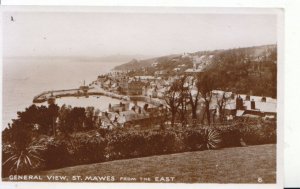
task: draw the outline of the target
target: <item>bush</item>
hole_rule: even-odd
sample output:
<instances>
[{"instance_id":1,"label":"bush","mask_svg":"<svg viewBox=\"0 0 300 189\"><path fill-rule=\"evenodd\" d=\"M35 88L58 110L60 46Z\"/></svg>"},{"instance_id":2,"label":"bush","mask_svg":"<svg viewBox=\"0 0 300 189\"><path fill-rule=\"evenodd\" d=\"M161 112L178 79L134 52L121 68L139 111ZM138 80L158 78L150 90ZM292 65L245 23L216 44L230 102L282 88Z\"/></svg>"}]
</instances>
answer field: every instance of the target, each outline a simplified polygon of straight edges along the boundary
<instances>
[{"instance_id":1,"label":"bush","mask_svg":"<svg viewBox=\"0 0 300 189\"><path fill-rule=\"evenodd\" d=\"M24 149L20 149L15 145L4 145L3 150L3 162L2 166L3 170L3 175L7 176L10 174L25 174L37 169L41 168L44 160L40 157L40 153L44 150L44 147L33 144L30 144L29 146Z\"/></svg>"},{"instance_id":2,"label":"bush","mask_svg":"<svg viewBox=\"0 0 300 189\"><path fill-rule=\"evenodd\" d=\"M107 156L111 159L129 158L142 156L146 155L144 150L145 144L145 137L140 134L136 132L131 133L129 132L125 132L123 133L114 133L110 135L108 139L107 150Z\"/></svg>"},{"instance_id":3,"label":"bush","mask_svg":"<svg viewBox=\"0 0 300 189\"><path fill-rule=\"evenodd\" d=\"M240 129L241 135L244 140L247 144L252 145L265 144L276 143L277 139L277 133L276 122L272 121L266 121L259 124L255 125L250 124L246 125L245 125Z\"/></svg>"},{"instance_id":4,"label":"bush","mask_svg":"<svg viewBox=\"0 0 300 189\"><path fill-rule=\"evenodd\" d=\"M42 169L53 169L81 164L95 163L100 162L119 159L141 157L145 156L167 154L178 152L211 149L217 149L221 147L228 147L241 146L241 140L243 140L249 145L276 143L276 122L272 121L266 121L257 123L250 123L244 122L238 126L227 126L200 128L167 128L163 130L138 130L122 129L106 130L100 129L84 133L80 132L72 135L56 136L57 137L42 136L29 143L26 137L26 145L23 145L20 138L15 144L21 144L19 148L18 153L12 153L15 145L11 142L7 144L3 145L3 160L8 162L9 158L14 157L10 160L14 160L22 154L21 161L17 167L14 166L15 162L6 163L3 167L3 175L8 175L13 170L19 173L27 173L33 170ZM28 151L24 151L32 148L36 149L33 155ZM31 158L29 162L26 156L24 154ZM35 166L28 166L31 162Z\"/></svg>"},{"instance_id":5,"label":"bush","mask_svg":"<svg viewBox=\"0 0 300 189\"><path fill-rule=\"evenodd\" d=\"M152 155L163 154L165 150L163 149L165 148L164 143L164 137L162 133L158 132L149 132L145 137L147 151L147 155Z\"/></svg>"},{"instance_id":6,"label":"bush","mask_svg":"<svg viewBox=\"0 0 300 189\"><path fill-rule=\"evenodd\" d=\"M204 141L203 136L200 131L196 130L187 130L182 133L182 139L186 150L193 150L191 151L200 150L202 148L203 148Z\"/></svg>"},{"instance_id":7,"label":"bush","mask_svg":"<svg viewBox=\"0 0 300 189\"><path fill-rule=\"evenodd\" d=\"M29 136L29 137L28 132L23 132L25 130L19 130L22 131L22 132L18 133L19 134L13 137L17 138L13 141L15 142L7 143L3 144L2 147L3 160L2 167L3 169L2 174L7 176L9 174L23 174L28 173L32 171L40 169L43 166L44 160L41 155L46 149L45 145L41 144L39 139L32 141L31 140ZM20 133L26 133L25 135L21 135ZM23 142L22 144L22 140L23 138Z\"/></svg>"},{"instance_id":8,"label":"bush","mask_svg":"<svg viewBox=\"0 0 300 189\"><path fill-rule=\"evenodd\" d=\"M101 135L97 133L92 133L94 134L83 134L72 139L72 150L71 152L73 159L74 164L82 164L100 162L104 161L106 159L105 154L105 149L107 145L107 141L106 139L101 137Z\"/></svg>"},{"instance_id":9,"label":"bush","mask_svg":"<svg viewBox=\"0 0 300 189\"><path fill-rule=\"evenodd\" d=\"M163 149L162 150L164 154L167 154L181 151L183 147L182 146L180 139L177 135L173 130L169 131L162 131L158 134L162 135L162 138L163 140L161 145Z\"/></svg>"},{"instance_id":10,"label":"bush","mask_svg":"<svg viewBox=\"0 0 300 189\"><path fill-rule=\"evenodd\" d=\"M274 121L262 121L258 122L244 122L238 125L229 126L223 127L218 128L218 129L221 133L223 141L223 147L229 147L242 146L243 142L244 142L248 145L270 144L272 144L276 143L277 139L277 133L276 122Z\"/></svg>"},{"instance_id":11,"label":"bush","mask_svg":"<svg viewBox=\"0 0 300 189\"><path fill-rule=\"evenodd\" d=\"M52 139L54 140L48 142L47 147L42 156L45 161L45 168L48 169L54 169L72 165L73 161L72 162L72 157L68 150L67 143L60 140L56 140Z\"/></svg>"},{"instance_id":12,"label":"bush","mask_svg":"<svg viewBox=\"0 0 300 189\"><path fill-rule=\"evenodd\" d=\"M241 133L239 129L235 127L231 126L224 129L218 130L222 133L221 134L223 140L223 144L222 142L223 147L236 147L241 146L241 142L240 142L242 135L241 137Z\"/></svg>"},{"instance_id":13,"label":"bush","mask_svg":"<svg viewBox=\"0 0 300 189\"><path fill-rule=\"evenodd\" d=\"M205 149L217 149L221 147L222 145L222 137L221 133L218 130L214 129L209 129L211 128L202 130L203 141L203 145Z\"/></svg>"}]
</instances>

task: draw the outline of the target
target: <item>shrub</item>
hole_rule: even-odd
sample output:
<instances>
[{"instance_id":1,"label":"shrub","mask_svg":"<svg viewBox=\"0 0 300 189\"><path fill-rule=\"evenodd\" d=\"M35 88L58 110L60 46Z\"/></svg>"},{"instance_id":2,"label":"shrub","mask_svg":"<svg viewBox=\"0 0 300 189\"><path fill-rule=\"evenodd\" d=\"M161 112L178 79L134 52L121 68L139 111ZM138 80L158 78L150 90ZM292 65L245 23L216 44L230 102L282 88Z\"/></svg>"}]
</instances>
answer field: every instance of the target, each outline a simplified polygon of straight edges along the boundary
<instances>
[{"instance_id":1,"label":"shrub","mask_svg":"<svg viewBox=\"0 0 300 189\"><path fill-rule=\"evenodd\" d=\"M82 164L100 162L104 161L106 159L105 154L105 149L107 145L107 140L100 135L100 134L96 132L94 133L86 134L82 134L78 136L73 137L71 141L71 148L68 153L71 153L73 158L73 162L76 164Z\"/></svg>"},{"instance_id":2,"label":"shrub","mask_svg":"<svg viewBox=\"0 0 300 189\"><path fill-rule=\"evenodd\" d=\"M162 154L164 153L164 149L165 147L163 143L164 143L164 135L163 137L162 133L156 132L152 132L145 136L146 144L146 148L148 149L147 151L147 155L153 155Z\"/></svg>"},{"instance_id":3,"label":"shrub","mask_svg":"<svg viewBox=\"0 0 300 189\"><path fill-rule=\"evenodd\" d=\"M46 147L41 143L39 139L32 140L33 136L33 133L31 129L31 125L23 124L18 125L14 125L13 129L9 138L9 140L2 145L3 149L2 152L3 156L2 168L3 166L3 175L12 174L22 174L33 171L42 167L44 161L41 156L42 152L46 150Z\"/></svg>"},{"instance_id":4,"label":"shrub","mask_svg":"<svg viewBox=\"0 0 300 189\"><path fill-rule=\"evenodd\" d=\"M143 134L135 133L130 135L129 135L127 139L124 141L127 141L123 144L127 146L125 148L126 150L128 155L132 157L138 157L145 156L147 151L146 147L145 149L146 143L146 142L145 138Z\"/></svg>"},{"instance_id":5,"label":"shrub","mask_svg":"<svg viewBox=\"0 0 300 189\"><path fill-rule=\"evenodd\" d=\"M267 121L269 122L264 122L255 125L251 124L244 125L240 130L242 137L246 143L250 145L267 144L272 143L276 143L276 135L277 137L276 131L277 133L276 123L271 121L272 122Z\"/></svg>"},{"instance_id":6,"label":"shrub","mask_svg":"<svg viewBox=\"0 0 300 189\"><path fill-rule=\"evenodd\" d=\"M8 144L3 146L3 151L5 155L4 156L3 169L10 169L3 172L6 174L8 173L13 174L23 174L39 168L40 168L42 164L44 161L41 157L41 152L45 150L47 148L46 147L35 142L33 142L22 148L15 144Z\"/></svg>"},{"instance_id":7,"label":"shrub","mask_svg":"<svg viewBox=\"0 0 300 189\"><path fill-rule=\"evenodd\" d=\"M183 149L182 142L181 142L179 137L177 136L176 132L172 131L168 131L168 132L163 131L159 134L161 134L163 138L163 143L161 144L163 149L163 153L170 153L179 152Z\"/></svg>"},{"instance_id":8,"label":"shrub","mask_svg":"<svg viewBox=\"0 0 300 189\"><path fill-rule=\"evenodd\" d=\"M241 146L241 142L240 141L242 136L241 135L239 128L232 126L230 126L222 129L218 129L220 132L223 140L222 142L222 146L225 147L234 147Z\"/></svg>"},{"instance_id":9,"label":"shrub","mask_svg":"<svg viewBox=\"0 0 300 189\"><path fill-rule=\"evenodd\" d=\"M136 132L130 133L132 132L127 132L122 133L113 133L110 137L109 135L107 148L108 156L113 159L128 158L133 157L137 157L141 156L146 155L145 152L144 148L145 144L145 137L140 134Z\"/></svg>"},{"instance_id":10,"label":"shrub","mask_svg":"<svg viewBox=\"0 0 300 189\"><path fill-rule=\"evenodd\" d=\"M44 152L43 154L43 158L45 161L46 169L52 169L59 168L72 165L73 161L72 162L72 157L68 150L67 143L62 141L62 140L53 139L49 139L49 140L47 143L47 148Z\"/></svg>"},{"instance_id":11,"label":"shrub","mask_svg":"<svg viewBox=\"0 0 300 189\"><path fill-rule=\"evenodd\" d=\"M200 131L196 130L187 130L182 133L182 139L186 150L198 150L202 148L204 143L203 135L202 135Z\"/></svg>"},{"instance_id":12,"label":"shrub","mask_svg":"<svg viewBox=\"0 0 300 189\"><path fill-rule=\"evenodd\" d=\"M204 148L209 149L217 149L221 147L222 145L222 137L221 133L217 130L215 129L211 129L210 128L202 130L203 140L203 144Z\"/></svg>"},{"instance_id":13,"label":"shrub","mask_svg":"<svg viewBox=\"0 0 300 189\"><path fill-rule=\"evenodd\" d=\"M226 147L241 146L241 138L249 145L276 143L276 122L272 121L263 121L265 122L252 123L244 122L238 126L227 126L200 128L195 127L191 128L186 127L178 128L167 128L163 130L141 130L119 129L107 130L99 129L84 133L80 132L70 135L62 135L54 137L45 136L35 137L29 132L25 132L25 128L20 130L10 137L12 141L6 142L3 146L3 175L7 175L10 173L27 173L33 170L42 169L52 169L81 164L95 163L110 160L139 157L166 154L185 151L189 151L211 149L217 149L221 147Z\"/></svg>"}]
</instances>

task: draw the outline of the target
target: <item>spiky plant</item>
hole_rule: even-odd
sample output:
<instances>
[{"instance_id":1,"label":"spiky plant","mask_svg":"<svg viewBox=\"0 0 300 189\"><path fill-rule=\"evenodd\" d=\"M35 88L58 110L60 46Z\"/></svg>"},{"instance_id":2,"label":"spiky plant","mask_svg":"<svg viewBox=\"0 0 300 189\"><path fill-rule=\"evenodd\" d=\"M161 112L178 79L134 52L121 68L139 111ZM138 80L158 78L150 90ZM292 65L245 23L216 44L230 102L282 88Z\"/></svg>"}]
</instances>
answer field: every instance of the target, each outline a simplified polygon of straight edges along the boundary
<instances>
[{"instance_id":1,"label":"spiky plant","mask_svg":"<svg viewBox=\"0 0 300 189\"><path fill-rule=\"evenodd\" d=\"M214 129L206 128L205 130L204 128L203 136L203 140L204 144L203 142L204 147L206 147L208 149L217 149L221 147L222 141L222 137L220 132Z\"/></svg>"},{"instance_id":2,"label":"spiky plant","mask_svg":"<svg viewBox=\"0 0 300 189\"><path fill-rule=\"evenodd\" d=\"M42 145L40 145L35 142L34 143L30 143L27 147L23 148L19 148L16 144L11 144L5 145L5 150L4 152L8 158L3 162L3 166L7 166L10 168L9 172L18 174L20 173L24 173L31 170L38 168L44 160L40 157L40 153L46 149L46 147Z\"/></svg>"}]
</instances>

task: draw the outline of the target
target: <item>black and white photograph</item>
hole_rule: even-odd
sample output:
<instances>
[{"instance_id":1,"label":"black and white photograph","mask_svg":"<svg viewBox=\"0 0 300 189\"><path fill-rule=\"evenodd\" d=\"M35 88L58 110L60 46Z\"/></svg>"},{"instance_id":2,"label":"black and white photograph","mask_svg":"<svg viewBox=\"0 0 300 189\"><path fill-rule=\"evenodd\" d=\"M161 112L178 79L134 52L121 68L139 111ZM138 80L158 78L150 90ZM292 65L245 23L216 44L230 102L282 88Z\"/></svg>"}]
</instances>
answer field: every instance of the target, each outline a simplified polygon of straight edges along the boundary
<instances>
[{"instance_id":1,"label":"black and white photograph","mask_svg":"<svg viewBox=\"0 0 300 189\"><path fill-rule=\"evenodd\" d=\"M44 10L22 7L17 9L10 9L2 11L2 45L3 51L2 100L2 182L60 182L99 183L161 183L218 184L276 184L278 177L277 155L278 151L278 126L278 68L282 62L277 58L280 51L279 34L281 9L229 8L176 9L168 8L155 9L131 8L106 9L100 8L54 9Z\"/></svg>"}]
</instances>

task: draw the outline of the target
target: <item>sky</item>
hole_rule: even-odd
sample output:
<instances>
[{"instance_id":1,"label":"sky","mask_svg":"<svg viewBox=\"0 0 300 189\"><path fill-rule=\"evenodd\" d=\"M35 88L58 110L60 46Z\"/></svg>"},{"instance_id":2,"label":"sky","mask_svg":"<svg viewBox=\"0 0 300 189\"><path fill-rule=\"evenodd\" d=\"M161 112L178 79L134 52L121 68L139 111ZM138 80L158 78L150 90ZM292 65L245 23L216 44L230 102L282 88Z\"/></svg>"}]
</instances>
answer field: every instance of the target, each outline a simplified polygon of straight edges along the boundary
<instances>
[{"instance_id":1,"label":"sky","mask_svg":"<svg viewBox=\"0 0 300 189\"><path fill-rule=\"evenodd\" d=\"M3 57L36 56L66 56L70 57L74 56L95 57L109 56L118 54L123 55L151 55L155 56L207 50L224 49L269 44L275 44L277 41L277 35L276 16L271 14L194 14L158 13L118 13L96 12L5 12L3 16Z\"/></svg>"}]
</instances>

